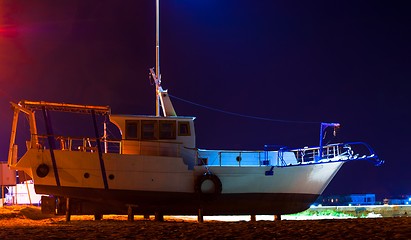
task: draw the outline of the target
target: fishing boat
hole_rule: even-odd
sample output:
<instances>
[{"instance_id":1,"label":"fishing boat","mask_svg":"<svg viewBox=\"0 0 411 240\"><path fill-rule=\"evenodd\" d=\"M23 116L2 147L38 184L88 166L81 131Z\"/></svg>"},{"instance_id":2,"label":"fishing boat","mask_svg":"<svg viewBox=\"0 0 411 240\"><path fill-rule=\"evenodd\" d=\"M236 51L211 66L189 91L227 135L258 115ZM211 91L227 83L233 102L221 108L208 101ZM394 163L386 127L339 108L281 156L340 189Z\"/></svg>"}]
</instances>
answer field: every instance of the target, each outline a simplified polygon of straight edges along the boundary
<instances>
[{"instance_id":1,"label":"fishing boat","mask_svg":"<svg viewBox=\"0 0 411 240\"><path fill-rule=\"evenodd\" d=\"M260 150L210 150L196 148L195 117L177 115L167 90L162 89L159 67L159 42L157 34L156 45L156 67L149 70L156 87L156 114L152 116L112 114L109 106L100 106L24 100L11 104L14 114L11 133L8 163L11 168L25 172L33 181L36 193L49 195L57 211L64 208L68 215L77 212L94 214L97 218L103 214L131 212L135 214L178 215L248 215L271 214L276 216L299 212L308 208L321 194L345 162L356 160L369 160L377 165L383 163L369 145L361 142L322 144L323 134L327 129L338 128L339 123L320 123L320 144L316 147L304 147L295 149L266 145ZM89 119L91 134L86 136L55 134L55 123L51 120L54 115L62 113ZM16 140L20 135L17 131L29 125L30 131L22 145ZM109 138L108 125L117 129L121 136L116 139ZM19 115L25 115L28 125L19 120ZM157 32L158 34L158 0L157 2ZM25 148L25 152L20 155L21 148Z\"/></svg>"}]
</instances>

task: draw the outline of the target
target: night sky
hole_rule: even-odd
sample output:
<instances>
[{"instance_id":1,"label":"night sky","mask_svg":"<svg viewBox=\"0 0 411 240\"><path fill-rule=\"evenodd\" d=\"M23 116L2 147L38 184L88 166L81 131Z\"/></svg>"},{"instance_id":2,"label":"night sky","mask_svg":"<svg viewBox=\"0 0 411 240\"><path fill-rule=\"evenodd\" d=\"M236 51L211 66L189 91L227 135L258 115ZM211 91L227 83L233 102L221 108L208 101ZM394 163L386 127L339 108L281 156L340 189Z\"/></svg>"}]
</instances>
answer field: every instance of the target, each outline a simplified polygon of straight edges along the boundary
<instances>
[{"instance_id":1,"label":"night sky","mask_svg":"<svg viewBox=\"0 0 411 240\"><path fill-rule=\"evenodd\" d=\"M163 86L171 95L209 107L205 108L172 98L177 115L196 116L197 147L209 149L262 149L265 143L299 147L319 145L319 122L339 122L342 126L337 137L331 142L362 141L369 143L386 163L378 168L367 162L352 162L345 164L326 190L324 194L376 193L379 198L402 194L411 194L411 124L411 96L409 92L411 76L411 8L407 1L356 1L192 0L162 0L161 5L160 57ZM155 66L155 0L59 0L0 0L0 159L6 162L12 117L9 102L23 99L112 106L112 113L139 114L155 114L154 88L148 78L148 69ZM267 121L221 113L224 111L273 120ZM213 111L208 108L216 108L222 111Z\"/></svg>"}]
</instances>

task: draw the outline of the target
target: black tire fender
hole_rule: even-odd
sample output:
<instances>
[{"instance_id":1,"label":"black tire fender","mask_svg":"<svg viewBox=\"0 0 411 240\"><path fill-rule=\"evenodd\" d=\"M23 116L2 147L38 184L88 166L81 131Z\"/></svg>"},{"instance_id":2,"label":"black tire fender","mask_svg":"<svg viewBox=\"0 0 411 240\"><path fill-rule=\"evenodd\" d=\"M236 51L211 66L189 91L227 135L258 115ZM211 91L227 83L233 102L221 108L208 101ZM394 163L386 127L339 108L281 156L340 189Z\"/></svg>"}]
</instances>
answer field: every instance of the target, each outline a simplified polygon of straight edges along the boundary
<instances>
[{"instance_id":1,"label":"black tire fender","mask_svg":"<svg viewBox=\"0 0 411 240\"><path fill-rule=\"evenodd\" d=\"M36 170L36 173L38 177L43 178L47 176L50 170L49 166L43 163L39 165Z\"/></svg>"},{"instance_id":2,"label":"black tire fender","mask_svg":"<svg viewBox=\"0 0 411 240\"><path fill-rule=\"evenodd\" d=\"M221 194L222 190L222 184L219 178L215 175L211 173L205 173L197 178L195 184L195 192L200 194L211 195L217 195ZM211 192L203 192L202 187L203 183L207 181L211 181L213 184L214 190Z\"/></svg>"}]
</instances>

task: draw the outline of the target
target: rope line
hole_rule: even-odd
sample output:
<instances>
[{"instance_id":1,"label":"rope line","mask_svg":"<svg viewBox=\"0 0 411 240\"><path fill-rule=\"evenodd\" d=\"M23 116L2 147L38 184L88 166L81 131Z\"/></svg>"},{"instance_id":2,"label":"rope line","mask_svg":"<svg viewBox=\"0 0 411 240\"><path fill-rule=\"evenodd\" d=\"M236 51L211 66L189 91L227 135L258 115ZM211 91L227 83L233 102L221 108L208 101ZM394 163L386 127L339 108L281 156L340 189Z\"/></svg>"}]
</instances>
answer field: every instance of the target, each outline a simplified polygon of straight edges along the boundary
<instances>
[{"instance_id":1,"label":"rope line","mask_svg":"<svg viewBox=\"0 0 411 240\"><path fill-rule=\"evenodd\" d=\"M223 110L220 109L207 106L197 103L184 99L175 96L170 94L167 94L171 97L178 100L183 102L210 110L226 114L240 117L253 119L265 121L279 122L284 123L293 123L312 124L319 124L322 122L312 121L305 121L291 120L275 119L263 117L254 116L237 113Z\"/></svg>"}]
</instances>

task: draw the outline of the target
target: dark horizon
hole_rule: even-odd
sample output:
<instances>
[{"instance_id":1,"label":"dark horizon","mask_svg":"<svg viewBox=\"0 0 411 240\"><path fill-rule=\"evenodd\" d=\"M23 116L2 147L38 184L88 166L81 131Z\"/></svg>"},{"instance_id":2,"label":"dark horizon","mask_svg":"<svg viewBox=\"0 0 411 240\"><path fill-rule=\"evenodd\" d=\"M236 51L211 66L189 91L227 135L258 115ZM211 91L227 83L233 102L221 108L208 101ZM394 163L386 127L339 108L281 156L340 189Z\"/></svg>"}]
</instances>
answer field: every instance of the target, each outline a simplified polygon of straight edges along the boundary
<instances>
[{"instance_id":1,"label":"dark horizon","mask_svg":"<svg viewBox=\"0 0 411 240\"><path fill-rule=\"evenodd\" d=\"M196 117L197 144L199 148L215 149L263 149L264 144L278 144L293 147L318 146L320 122L339 122L342 126L333 142L362 141L369 143L386 163L378 168L367 162L350 162L344 165L323 194L375 193L382 197L411 193L409 172L411 162L407 159L411 128L408 124L411 119L409 80L411 76L411 33L410 4L399 2L352 1L336 2L321 1L307 2L303 1L195 0L161 1L160 54L163 85L174 96L208 107L249 116L308 123L274 122L225 114L172 98L177 114ZM0 100L1 118L0 159L5 161L7 157L12 114L8 101L18 102L23 99L111 106L113 113L138 114L154 114L154 88L148 80L148 69L155 66L155 0L123 1L66 1L38 0L28 1L6 1L0 3Z\"/></svg>"}]
</instances>

